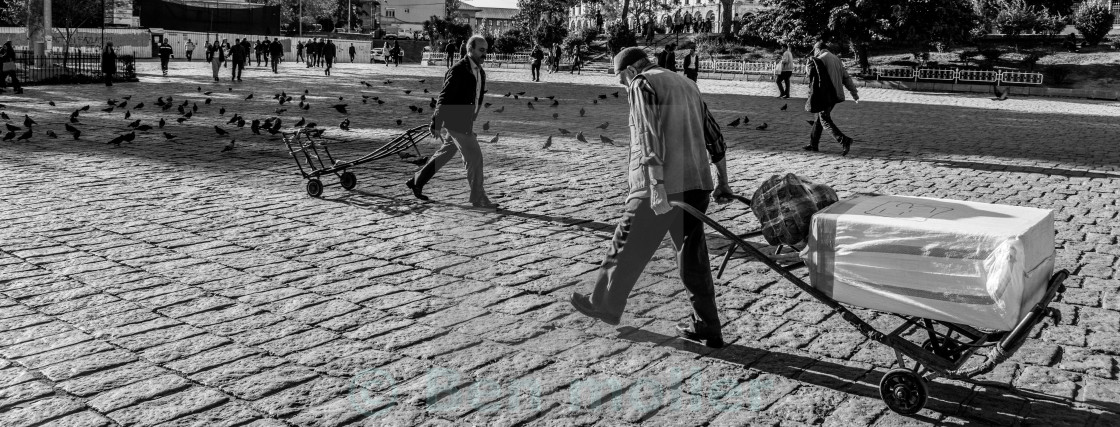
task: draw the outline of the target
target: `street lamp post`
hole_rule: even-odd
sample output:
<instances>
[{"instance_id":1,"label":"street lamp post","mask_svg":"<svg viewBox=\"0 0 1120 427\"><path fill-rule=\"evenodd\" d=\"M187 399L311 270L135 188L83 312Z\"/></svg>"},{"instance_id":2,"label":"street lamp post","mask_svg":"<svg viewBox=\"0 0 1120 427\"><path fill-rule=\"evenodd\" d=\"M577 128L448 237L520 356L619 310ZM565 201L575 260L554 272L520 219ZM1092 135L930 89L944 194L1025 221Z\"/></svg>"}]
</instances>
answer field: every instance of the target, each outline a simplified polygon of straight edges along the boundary
<instances>
[{"instance_id":1,"label":"street lamp post","mask_svg":"<svg viewBox=\"0 0 1120 427\"><path fill-rule=\"evenodd\" d=\"M299 28L299 37L302 38L302 0L300 0L299 3L299 16L297 24Z\"/></svg>"}]
</instances>

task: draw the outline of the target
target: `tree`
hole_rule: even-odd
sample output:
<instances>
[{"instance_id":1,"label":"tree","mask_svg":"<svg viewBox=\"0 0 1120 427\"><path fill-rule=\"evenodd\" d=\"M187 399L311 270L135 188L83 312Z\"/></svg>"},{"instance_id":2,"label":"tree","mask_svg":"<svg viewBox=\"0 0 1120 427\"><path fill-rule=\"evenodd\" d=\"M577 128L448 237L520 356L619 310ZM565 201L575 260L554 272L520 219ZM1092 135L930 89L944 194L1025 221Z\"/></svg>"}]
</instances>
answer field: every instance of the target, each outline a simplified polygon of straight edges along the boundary
<instances>
[{"instance_id":1,"label":"tree","mask_svg":"<svg viewBox=\"0 0 1120 427\"><path fill-rule=\"evenodd\" d=\"M267 0L268 5L281 5L281 20L284 22L295 22L299 20L300 14L300 6L302 1L302 10L303 22L308 24L317 22L318 18L335 16L339 6L338 0ZM85 0L93 3L97 2L94 0Z\"/></svg>"},{"instance_id":2,"label":"tree","mask_svg":"<svg viewBox=\"0 0 1120 427\"><path fill-rule=\"evenodd\" d=\"M993 22L994 28L1001 33L1011 38L1016 37L1025 32L1035 30L1039 23L1039 17L1046 13L1035 7L1027 5L1024 0L1005 0L1002 4Z\"/></svg>"},{"instance_id":3,"label":"tree","mask_svg":"<svg viewBox=\"0 0 1120 427\"><path fill-rule=\"evenodd\" d=\"M886 32L894 42L910 44L916 54L927 52L932 44L950 46L969 40L973 29L980 23L972 4L967 0L909 0L909 1L891 6L891 13L883 21Z\"/></svg>"},{"instance_id":4,"label":"tree","mask_svg":"<svg viewBox=\"0 0 1120 427\"><path fill-rule=\"evenodd\" d=\"M1107 2L1102 0L1087 0L1079 6L1074 15L1073 19L1075 27L1081 34L1084 38L1087 44L1093 46L1098 44L1107 34L1111 29L1114 19Z\"/></svg>"},{"instance_id":5,"label":"tree","mask_svg":"<svg viewBox=\"0 0 1120 427\"><path fill-rule=\"evenodd\" d=\"M733 4L733 0L720 0L722 16L721 19L721 35L730 36L732 32L732 24L733 14L732 10Z\"/></svg>"},{"instance_id":6,"label":"tree","mask_svg":"<svg viewBox=\"0 0 1120 427\"><path fill-rule=\"evenodd\" d=\"M858 0L833 9L829 16L828 27L837 37L841 41L846 41L855 52L862 72L867 73L870 69L869 56L870 46L872 42L889 38L884 34L884 27L880 17L888 15L891 11L889 2L869 0Z\"/></svg>"},{"instance_id":7,"label":"tree","mask_svg":"<svg viewBox=\"0 0 1120 427\"><path fill-rule=\"evenodd\" d=\"M456 21L457 15L457 11L461 8L462 4L461 0L445 0L444 7L444 11L445 13L444 18L452 21Z\"/></svg>"}]
</instances>

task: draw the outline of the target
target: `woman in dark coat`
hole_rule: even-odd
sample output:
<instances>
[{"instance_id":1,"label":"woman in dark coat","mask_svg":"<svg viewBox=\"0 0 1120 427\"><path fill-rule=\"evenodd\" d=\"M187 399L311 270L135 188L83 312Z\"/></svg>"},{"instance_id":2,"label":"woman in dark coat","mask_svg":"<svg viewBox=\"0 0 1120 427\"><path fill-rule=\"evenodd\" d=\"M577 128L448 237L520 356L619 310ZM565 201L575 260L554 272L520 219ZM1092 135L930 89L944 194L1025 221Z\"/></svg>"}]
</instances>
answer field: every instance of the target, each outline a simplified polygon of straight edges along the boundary
<instances>
[{"instance_id":1,"label":"woman in dark coat","mask_svg":"<svg viewBox=\"0 0 1120 427\"><path fill-rule=\"evenodd\" d=\"M105 86L112 86L112 80L113 76L117 71L117 56L114 51L112 42L108 42L105 47L104 51L102 53L101 64L101 68L105 81Z\"/></svg>"},{"instance_id":2,"label":"woman in dark coat","mask_svg":"<svg viewBox=\"0 0 1120 427\"><path fill-rule=\"evenodd\" d=\"M10 76L15 93L19 94L23 93L18 77L19 71L16 64L16 53L10 40L0 47L0 63L3 63L3 70L0 76L0 82L6 87L6 81Z\"/></svg>"}]
</instances>

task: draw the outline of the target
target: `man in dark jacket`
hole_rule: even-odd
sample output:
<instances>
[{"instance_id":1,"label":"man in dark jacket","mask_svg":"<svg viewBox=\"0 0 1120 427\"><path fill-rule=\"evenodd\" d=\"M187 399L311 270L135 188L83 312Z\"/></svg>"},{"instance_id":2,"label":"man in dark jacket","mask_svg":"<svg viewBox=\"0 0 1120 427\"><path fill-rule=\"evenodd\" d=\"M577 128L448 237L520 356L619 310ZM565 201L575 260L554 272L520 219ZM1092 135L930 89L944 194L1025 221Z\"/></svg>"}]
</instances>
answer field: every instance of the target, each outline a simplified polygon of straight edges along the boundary
<instances>
[{"instance_id":1,"label":"man in dark jacket","mask_svg":"<svg viewBox=\"0 0 1120 427\"><path fill-rule=\"evenodd\" d=\"M231 47L230 53L231 57L231 81L241 81L241 75L247 56L243 45L239 40L235 40L235 42Z\"/></svg>"},{"instance_id":2,"label":"man in dark jacket","mask_svg":"<svg viewBox=\"0 0 1120 427\"><path fill-rule=\"evenodd\" d=\"M259 40L254 43L253 51L255 55L256 61L256 66L260 67L263 53L263 45Z\"/></svg>"},{"instance_id":3,"label":"man in dark jacket","mask_svg":"<svg viewBox=\"0 0 1120 427\"><path fill-rule=\"evenodd\" d=\"M282 43L278 39L274 39L269 45L269 55L270 55L272 71L278 75L278 65L283 57L284 53L284 48Z\"/></svg>"},{"instance_id":4,"label":"man in dark jacket","mask_svg":"<svg viewBox=\"0 0 1120 427\"><path fill-rule=\"evenodd\" d=\"M349 47L348 52L350 59L352 63L354 62L357 50L356 49L352 42Z\"/></svg>"},{"instance_id":5,"label":"man in dark jacket","mask_svg":"<svg viewBox=\"0 0 1120 427\"><path fill-rule=\"evenodd\" d=\"M165 40L161 41L158 52L158 55L160 59L162 74L167 77L168 71L168 64L173 52L172 48L169 43Z\"/></svg>"},{"instance_id":6,"label":"man in dark jacket","mask_svg":"<svg viewBox=\"0 0 1120 427\"><path fill-rule=\"evenodd\" d=\"M486 89L486 74L482 68L482 63L488 49L487 41L481 35L471 37L466 43L469 54L446 72L444 85L437 99L437 105L433 114L430 130L433 135L440 136L441 129L447 129L448 138L441 137L443 144L424 166L405 184L419 200L429 200L422 193L423 186L458 152L462 153L467 172L467 180L470 187L470 202L474 207L497 209L498 205L488 199L484 186L483 161L481 149L473 132L473 126L479 112Z\"/></svg>"},{"instance_id":7,"label":"man in dark jacket","mask_svg":"<svg viewBox=\"0 0 1120 427\"><path fill-rule=\"evenodd\" d=\"M323 44L322 52L325 62L325 75L329 76L331 73L331 69L337 52L336 47L331 40L328 39L324 45Z\"/></svg>"},{"instance_id":8,"label":"man in dark jacket","mask_svg":"<svg viewBox=\"0 0 1120 427\"><path fill-rule=\"evenodd\" d=\"M857 88L838 57L830 52L824 42L818 42L814 45L813 56L810 60L808 73L809 85L809 94L806 104L806 110L817 115L812 128L809 145L802 147L807 151L819 151L819 143L823 130L827 129L842 147L841 155L846 156L850 149L853 139L842 132L831 119L831 112L837 104L844 101L844 88L848 89L853 99L858 103L859 97Z\"/></svg>"},{"instance_id":9,"label":"man in dark jacket","mask_svg":"<svg viewBox=\"0 0 1120 427\"><path fill-rule=\"evenodd\" d=\"M445 48L445 52L446 56L445 60L447 69L450 69L455 62L455 54L459 51L459 47L457 43L452 38L447 44Z\"/></svg>"},{"instance_id":10,"label":"man in dark jacket","mask_svg":"<svg viewBox=\"0 0 1120 427\"><path fill-rule=\"evenodd\" d=\"M695 45L690 44L687 46L688 52L683 61L684 74L689 79L696 82L698 78L699 64L699 59L695 52Z\"/></svg>"},{"instance_id":11,"label":"man in dark jacket","mask_svg":"<svg viewBox=\"0 0 1120 427\"><path fill-rule=\"evenodd\" d=\"M540 82L540 72L542 61L544 57L544 53L539 44L535 44L532 53L531 51L530 57L532 60L531 67L532 81L536 82Z\"/></svg>"},{"instance_id":12,"label":"man in dark jacket","mask_svg":"<svg viewBox=\"0 0 1120 427\"><path fill-rule=\"evenodd\" d=\"M105 79L105 86L112 86L112 80L113 76L117 71L117 57L113 48L113 43L108 41L102 54L101 65L102 72ZM17 93L22 93L22 91L18 85L18 81L13 77L17 89ZM10 48L10 42L5 46ZM7 61L6 54L4 61Z\"/></svg>"}]
</instances>

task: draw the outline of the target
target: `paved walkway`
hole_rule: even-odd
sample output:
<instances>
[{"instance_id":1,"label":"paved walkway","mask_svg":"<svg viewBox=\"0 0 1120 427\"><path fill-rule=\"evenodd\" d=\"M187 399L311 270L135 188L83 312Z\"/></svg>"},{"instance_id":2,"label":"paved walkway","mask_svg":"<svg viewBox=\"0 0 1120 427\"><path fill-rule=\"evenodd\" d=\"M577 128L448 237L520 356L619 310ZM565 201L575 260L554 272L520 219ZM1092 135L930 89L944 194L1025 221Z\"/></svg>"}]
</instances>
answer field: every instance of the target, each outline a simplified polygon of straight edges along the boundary
<instances>
[{"instance_id":1,"label":"paved walkway","mask_svg":"<svg viewBox=\"0 0 1120 427\"><path fill-rule=\"evenodd\" d=\"M866 89L861 104L846 102L834 114L839 125L858 140L847 158L831 143L818 154L800 151L809 130L801 99L778 100L768 83L700 82L721 122L748 115L749 125L726 129L733 188L746 195L771 174L792 172L834 186L843 197L860 191L929 196L1052 208L1057 220L1058 265L1074 273L1060 302L1061 324L1040 328L1014 358L976 383L936 380L926 409L913 418L895 415L878 398L878 381L894 364L894 356L758 263L736 260L718 283L720 307L732 345L716 352L676 340L671 326L688 314L687 296L676 278L672 253L664 246L637 287L620 327L609 327L575 314L566 301L571 292L587 290L621 207L625 189L625 148L599 143L599 135L625 142L627 109L615 76L544 75L540 84L525 83L527 71L490 70L490 105L479 118L492 127L480 133L484 145L488 190L507 210L496 213L469 209L462 167L453 161L426 189L434 202L417 202L403 185L415 165L393 158L357 167L358 189L327 188L321 199L310 198L281 139L225 124L235 112L250 121L280 113L286 127L303 118L325 127L336 157L355 158L411 126L427 123L429 99L442 83L440 67L341 65L329 79L318 70L285 65L280 76L250 66L243 83L213 82L202 64L175 63L170 77L159 76L153 63L141 63L139 84L32 87L21 96L0 95L9 123L22 127L24 113L39 123L29 141L1 141L0 236L0 426L197 425L671 425L921 425L925 424L1120 425L1120 381L1117 377L1120 319L1117 262L1120 104L1104 102L1013 98L1004 102L969 96ZM713 208L715 218L743 232L758 225L744 205ZM137 119L154 126L163 117L173 141L154 128L119 146L104 144ZM175 109L159 112L156 97L199 109L182 124ZM297 99L307 90L308 110L278 105L272 96L282 90ZM70 112L84 105L79 140L62 129ZM344 116L328 106L349 103L351 132L336 128ZM129 120L121 109L103 113L107 100L128 97ZM558 128L584 132L590 144L559 135ZM728 242L711 234L714 261ZM890 317L865 313L878 325L890 324ZM500 95L525 91L518 101ZM540 147L553 134L552 148Z\"/></svg>"}]
</instances>

